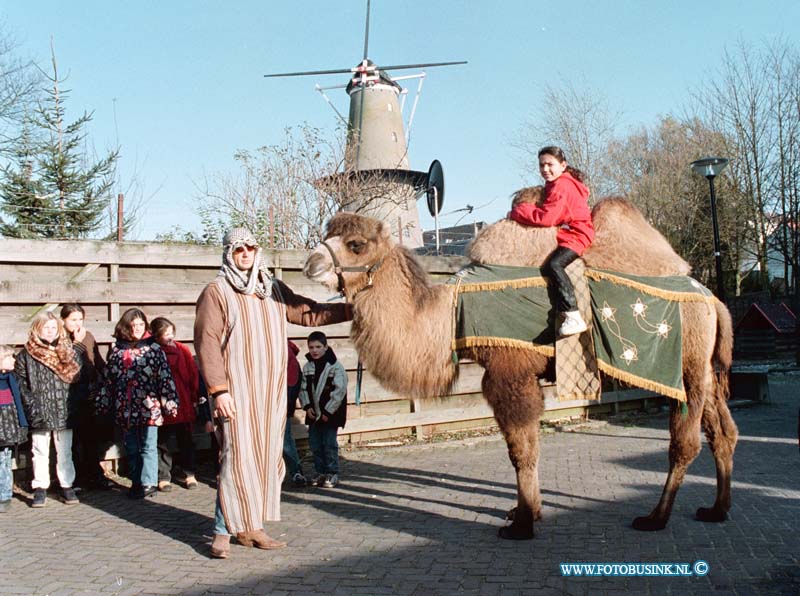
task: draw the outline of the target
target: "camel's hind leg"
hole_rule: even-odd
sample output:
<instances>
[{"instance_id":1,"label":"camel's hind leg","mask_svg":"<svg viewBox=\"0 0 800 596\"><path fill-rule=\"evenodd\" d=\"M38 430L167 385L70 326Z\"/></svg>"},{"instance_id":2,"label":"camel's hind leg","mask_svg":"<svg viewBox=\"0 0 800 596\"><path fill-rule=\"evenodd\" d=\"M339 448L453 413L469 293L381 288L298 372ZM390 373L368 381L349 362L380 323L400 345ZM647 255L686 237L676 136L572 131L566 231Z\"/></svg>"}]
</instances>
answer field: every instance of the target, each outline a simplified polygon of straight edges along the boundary
<instances>
[{"instance_id":1,"label":"camel's hind leg","mask_svg":"<svg viewBox=\"0 0 800 596\"><path fill-rule=\"evenodd\" d=\"M632 525L636 530L654 531L663 529L668 522L677 492L683 481L689 465L699 453L701 448L700 429L700 420L702 412L702 395L694 396L687 392L689 398L688 412L682 412L681 404L673 400L671 404L670 425L669 470L668 476L658 504L648 516L635 518Z\"/></svg>"},{"instance_id":2,"label":"camel's hind leg","mask_svg":"<svg viewBox=\"0 0 800 596\"><path fill-rule=\"evenodd\" d=\"M672 399L670 421L669 473L659 503L648 516L636 518L633 523L634 528L647 531L663 529L668 522L676 494L682 483L689 465L699 453L701 447L700 438L701 418L713 429L715 423L711 416L712 409L719 415L717 425L720 429L732 425L724 400L727 395L727 384L719 382L715 375L712 362L718 362L725 370L729 366L731 338L729 314L720 303L719 308L697 303L686 303L681 306L683 367L683 378L687 399L686 408ZM733 446L722 438L725 433L716 433L712 445L718 464L718 477L726 477L719 490L722 499L729 498L730 458ZM725 418L722 410L713 404L720 402L724 407ZM730 446L730 454L725 454L726 446Z\"/></svg>"},{"instance_id":3,"label":"camel's hind leg","mask_svg":"<svg viewBox=\"0 0 800 596\"><path fill-rule=\"evenodd\" d=\"M702 426L715 460L717 481L716 500L711 508L700 507L696 513L696 518L701 521L708 522L721 522L726 520L731 504L731 478L733 463L733 455L738 436L738 431L730 413L725 396L716 395L706 401L702 417Z\"/></svg>"},{"instance_id":4,"label":"camel's hind leg","mask_svg":"<svg viewBox=\"0 0 800 596\"><path fill-rule=\"evenodd\" d=\"M513 512L513 522L508 526L500 529L499 534L501 538L521 540L534 538L534 520L541 517L541 499L538 474L539 444L539 423L543 408L543 397L530 362L521 363L512 361L506 357L487 358L483 361L486 371L482 383L483 393L493 409L495 417L506 440L510 459L516 471L517 485L517 505Z\"/></svg>"},{"instance_id":5,"label":"camel's hind leg","mask_svg":"<svg viewBox=\"0 0 800 596\"><path fill-rule=\"evenodd\" d=\"M718 375L713 376L713 392L705 402L702 420L702 425L715 460L717 480L717 493L714 505L710 508L699 508L696 513L696 518L701 521L712 522L720 522L725 520L731 504L731 478L733 463L733 455L738 436L738 431L728 408L730 370L732 359L733 336L731 314L721 302L715 302L715 309L717 313L717 332L714 353L714 363L719 370Z\"/></svg>"}]
</instances>

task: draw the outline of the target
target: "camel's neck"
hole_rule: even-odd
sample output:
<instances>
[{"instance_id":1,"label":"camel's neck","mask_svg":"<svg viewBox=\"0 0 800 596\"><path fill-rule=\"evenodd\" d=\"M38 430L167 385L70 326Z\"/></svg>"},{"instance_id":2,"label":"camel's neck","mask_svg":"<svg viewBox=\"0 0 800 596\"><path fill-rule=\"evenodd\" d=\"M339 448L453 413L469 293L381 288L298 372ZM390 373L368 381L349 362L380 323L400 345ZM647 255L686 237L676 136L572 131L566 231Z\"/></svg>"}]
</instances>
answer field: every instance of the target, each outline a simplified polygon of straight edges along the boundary
<instances>
[{"instance_id":1,"label":"camel's neck","mask_svg":"<svg viewBox=\"0 0 800 596\"><path fill-rule=\"evenodd\" d=\"M366 367L386 387L403 394L424 397L442 394L449 390L455 378L456 368L451 359L451 338L453 287L431 283L431 279L411 253L402 247L395 247L387 254L379 270L375 273L372 287L360 291L353 297L354 315L351 336Z\"/></svg>"}]
</instances>

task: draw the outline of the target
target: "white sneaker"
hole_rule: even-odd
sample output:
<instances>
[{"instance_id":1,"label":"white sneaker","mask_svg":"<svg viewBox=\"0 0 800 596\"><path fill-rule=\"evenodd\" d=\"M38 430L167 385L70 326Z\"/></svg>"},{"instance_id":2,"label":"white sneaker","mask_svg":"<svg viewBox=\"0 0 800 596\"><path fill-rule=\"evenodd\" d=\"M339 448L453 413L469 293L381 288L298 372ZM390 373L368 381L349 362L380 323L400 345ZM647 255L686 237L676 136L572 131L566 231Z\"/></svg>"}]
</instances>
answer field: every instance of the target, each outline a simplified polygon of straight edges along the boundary
<instances>
[{"instance_id":1,"label":"white sneaker","mask_svg":"<svg viewBox=\"0 0 800 596\"><path fill-rule=\"evenodd\" d=\"M338 474L327 474L323 482L322 486L326 488L335 488L338 484Z\"/></svg>"},{"instance_id":2,"label":"white sneaker","mask_svg":"<svg viewBox=\"0 0 800 596\"><path fill-rule=\"evenodd\" d=\"M565 318L559 329L559 336L564 337L579 334L587 330L587 325L579 311L571 311L564 313Z\"/></svg>"}]
</instances>

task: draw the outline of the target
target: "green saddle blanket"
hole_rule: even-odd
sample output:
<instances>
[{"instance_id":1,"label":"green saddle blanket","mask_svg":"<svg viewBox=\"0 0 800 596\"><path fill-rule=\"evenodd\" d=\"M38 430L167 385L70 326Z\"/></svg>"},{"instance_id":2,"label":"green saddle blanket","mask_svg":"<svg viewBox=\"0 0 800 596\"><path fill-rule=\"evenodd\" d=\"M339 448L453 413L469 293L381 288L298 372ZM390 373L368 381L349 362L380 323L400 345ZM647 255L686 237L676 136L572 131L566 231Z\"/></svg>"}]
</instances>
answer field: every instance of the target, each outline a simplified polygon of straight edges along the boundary
<instances>
[{"instance_id":1,"label":"green saddle blanket","mask_svg":"<svg viewBox=\"0 0 800 596\"><path fill-rule=\"evenodd\" d=\"M629 384L656 392L682 401L686 400L682 377L682 359L680 302L713 302L713 293L689 276L644 277L588 268L586 274L591 296L593 324L592 337L600 371ZM453 350L485 346L503 346L534 350L549 356L554 355L556 313L547 280L537 268L473 264L456 273L448 282L458 287L453 320Z\"/></svg>"}]
</instances>

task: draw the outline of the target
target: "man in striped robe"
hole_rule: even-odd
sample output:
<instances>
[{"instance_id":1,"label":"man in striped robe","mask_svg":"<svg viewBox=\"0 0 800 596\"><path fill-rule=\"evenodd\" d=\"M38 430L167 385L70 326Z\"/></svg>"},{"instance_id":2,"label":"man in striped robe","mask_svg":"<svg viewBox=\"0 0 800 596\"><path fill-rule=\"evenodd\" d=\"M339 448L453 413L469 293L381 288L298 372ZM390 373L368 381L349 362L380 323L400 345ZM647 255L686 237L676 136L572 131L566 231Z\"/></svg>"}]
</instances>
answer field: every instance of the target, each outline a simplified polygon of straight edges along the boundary
<instances>
[{"instance_id":1,"label":"man in striped robe","mask_svg":"<svg viewBox=\"0 0 800 596\"><path fill-rule=\"evenodd\" d=\"M253 235L244 228L233 228L224 237L222 267L216 279L206 286L197 301L194 343L202 374L206 382L217 422L217 430L220 447L220 464L212 556L226 559L230 551L230 536L234 534L241 545L267 549L281 548L286 544L269 537L264 530L264 522L280 520L280 489L285 471L282 458L283 436L286 419L287 321L306 326L317 326L345 321L351 318L349 306L344 304L320 304L296 294L282 282L272 278L263 262L261 250Z\"/></svg>"}]
</instances>

